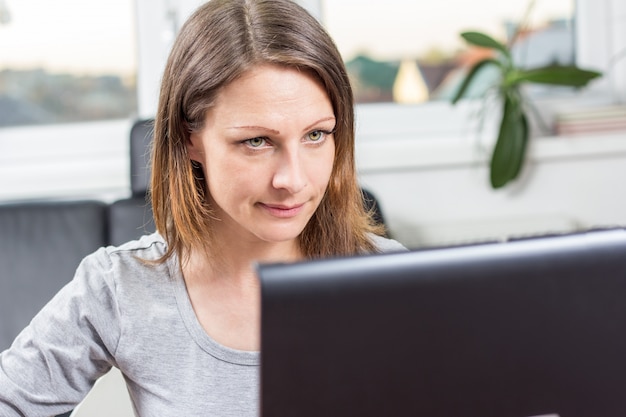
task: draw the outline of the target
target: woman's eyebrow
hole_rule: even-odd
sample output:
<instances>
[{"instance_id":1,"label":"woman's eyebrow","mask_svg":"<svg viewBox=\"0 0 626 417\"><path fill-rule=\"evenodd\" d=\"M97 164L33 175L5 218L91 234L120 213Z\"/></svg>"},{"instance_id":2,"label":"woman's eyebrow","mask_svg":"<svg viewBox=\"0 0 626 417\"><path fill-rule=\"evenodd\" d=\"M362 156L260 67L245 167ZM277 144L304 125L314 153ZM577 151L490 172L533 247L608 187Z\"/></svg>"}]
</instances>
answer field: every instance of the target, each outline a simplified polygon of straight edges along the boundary
<instances>
[{"instance_id":1,"label":"woman's eyebrow","mask_svg":"<svg viewBox=\"0 0 626 417\"><path fill-rule=\"evenodd\" d=\"M304 129L304 130L308 130L314 127L318 124L327 121L335 121L335 117L333 116L327 116L329 117L324 117L316 121Z\"/></svg>"},{"instance_id":2,"label":"woman's eyebrow","mask_svg":"<svg viewBox=\"0 0 626 417\"><path fill-rule=\"evenodd\" d=\"M273 129L261 126L255 125L242 125L240 126L236 126L228 127L228 129L232 129L255 130L264 130L276 135L280 134L280 131ZM308 130L314 127L318 124L327 121L335 120L335 116L328 116L320 119L314 122L307 126L304 130Z\"/></svg>"},{"instance_id":3,"label":"woman's eyebrow","mask_svg":"<svg viewBox=\"0 0 626 417\"><path fill-rule=\"evenodd\" d=\"M274 134L280 134L280 131L273 129L267 128L262 126L252 125L244 125L242 126L235 126L227 128L229 129L234 129L255 130L262 130L267 131Z\"/></svg>"}]
</instances>

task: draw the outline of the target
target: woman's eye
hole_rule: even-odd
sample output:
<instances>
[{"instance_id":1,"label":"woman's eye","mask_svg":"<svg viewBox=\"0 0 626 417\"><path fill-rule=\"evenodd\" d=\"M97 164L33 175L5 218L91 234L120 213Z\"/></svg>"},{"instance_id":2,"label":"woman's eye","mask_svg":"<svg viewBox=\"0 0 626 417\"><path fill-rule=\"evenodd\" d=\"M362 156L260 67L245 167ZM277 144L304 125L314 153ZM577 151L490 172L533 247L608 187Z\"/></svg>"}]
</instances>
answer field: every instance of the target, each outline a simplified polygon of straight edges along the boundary
<instances>
[{"instance_id":1,"label":"woman's eye","mask_svg":"<svg viewBox=\"0 0 626 417\"><path fill-rule=\"evenodd\" d=\"M260 147L264 145L266 141L264 138L258 137L256 138L249 139L245 141L249 146L256 148Z\"/></svg>"},{"instance_id":2,"label":"woman's eye","mask_svg":"<svg viewBox=\"0 0 626 417\"><path fill-rule=\"evenodd\" d=\"M324 136L325 134L326 133L320 130L315 130L317 131L310 132L308 135L308 139L314 142L320 141Z\"/></svg>"}]
</instances>

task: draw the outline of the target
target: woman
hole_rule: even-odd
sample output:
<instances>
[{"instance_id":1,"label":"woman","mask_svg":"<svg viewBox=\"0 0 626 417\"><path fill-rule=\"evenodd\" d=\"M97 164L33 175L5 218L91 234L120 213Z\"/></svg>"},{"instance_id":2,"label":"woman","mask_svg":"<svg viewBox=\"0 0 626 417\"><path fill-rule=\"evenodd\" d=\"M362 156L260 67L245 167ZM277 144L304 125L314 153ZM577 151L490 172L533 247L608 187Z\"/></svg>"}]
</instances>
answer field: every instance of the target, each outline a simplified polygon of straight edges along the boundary
<instances>
[{"instance_id":1,"label":"woman","mask_svg":"<svg viewBox=\"0 0 626 417\"><path fill-rule=\"evenodd\" d=\"M297 261L322 257L402 250L401 244L376 235L381 232L364 210L354 168L354 128L352 96L348 78L337 48L319 24L301 8L288 0L211 0L196 11L184 25L174 45L164 73L155 128L152 161L152 202L158 233L116 248L104 248L84 259L73 280L39 314L0 358L0 416L45 416L69 410L84 397L97 378L116 365L124 375L138 416L256 416L258 411L259 319L259 283L252 266L254 262Z\"/></svg>"}]
</instances>

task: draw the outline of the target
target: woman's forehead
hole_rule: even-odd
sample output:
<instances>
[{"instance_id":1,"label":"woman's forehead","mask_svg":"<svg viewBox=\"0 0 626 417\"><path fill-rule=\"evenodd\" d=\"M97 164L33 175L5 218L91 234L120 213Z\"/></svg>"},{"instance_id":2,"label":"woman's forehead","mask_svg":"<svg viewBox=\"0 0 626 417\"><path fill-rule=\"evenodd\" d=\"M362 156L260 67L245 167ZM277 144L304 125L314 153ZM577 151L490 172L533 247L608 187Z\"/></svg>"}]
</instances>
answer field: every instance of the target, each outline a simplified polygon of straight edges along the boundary
<instances>
[{"instance_id":1,"label":"woman's forehead","mask_svg":"<svg viewBox=\"0 0 626 417\"><path fill-rule=\"evenodd\" d=\"M220 122L240 124L247 124L259 119L304 118L310 117L319 120L334 117L333 107L327 92L316 78L305 72L292 68L270 65L264 65L247 71L235 80L220 90L213 105L208 112L207 117L214 118L213 122Z\"/></svg>"}]
</instances>

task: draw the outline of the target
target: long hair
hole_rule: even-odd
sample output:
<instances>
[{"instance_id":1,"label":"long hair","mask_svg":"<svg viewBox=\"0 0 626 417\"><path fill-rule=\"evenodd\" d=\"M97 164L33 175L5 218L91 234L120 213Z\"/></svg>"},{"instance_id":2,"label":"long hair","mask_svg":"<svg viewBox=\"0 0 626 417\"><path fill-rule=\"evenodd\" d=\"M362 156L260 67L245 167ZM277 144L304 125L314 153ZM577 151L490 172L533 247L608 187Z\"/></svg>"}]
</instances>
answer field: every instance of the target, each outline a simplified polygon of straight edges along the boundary
<instances>
[{"instance_id":1,"label":"long hair","mask_svg":"<svg viewBox=\"0 0 626 417\"><path fill-rule=\"evenodd\" d=\"M216 244L211 232L214 216L205 194L207 189L201 168L191 162L187 149L190 133L203 129L206 113L213 105L219 90L253 67L265 63L296 68L312 74L322 83L332 104L337 122L335 133L335 160L327 191L318 208L299 237L300 248L307 258L348 255L376 250L368 235L372 233L382 233L382 229L372 221L371 214L365 211L356 173L354 155L354 113L353 94L343 61L333 41L316 19L301 7L289 0L211 0L197 9L182 27L169 56L163 76L157 113L155 120L152 159L151 196L156 227L169 245L162 261L175 253L184 258L194 247L210 251Z\"/></svg>"}]
</instances>

